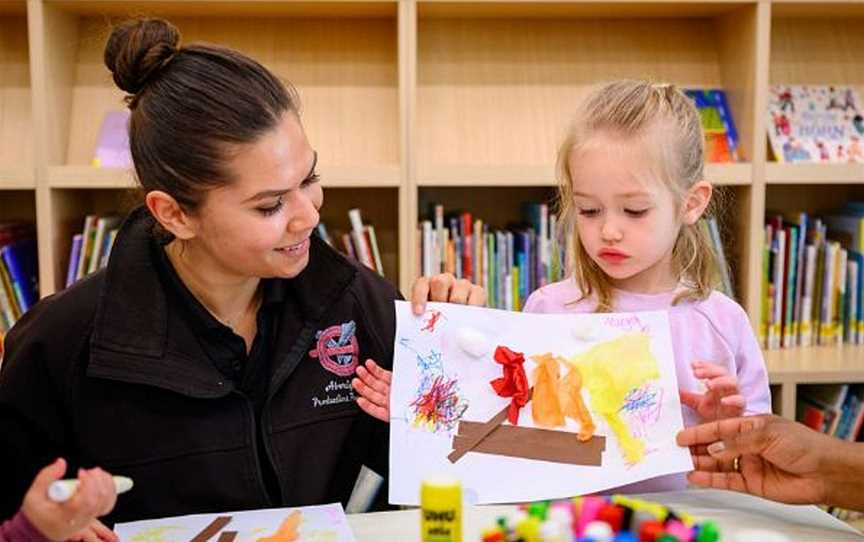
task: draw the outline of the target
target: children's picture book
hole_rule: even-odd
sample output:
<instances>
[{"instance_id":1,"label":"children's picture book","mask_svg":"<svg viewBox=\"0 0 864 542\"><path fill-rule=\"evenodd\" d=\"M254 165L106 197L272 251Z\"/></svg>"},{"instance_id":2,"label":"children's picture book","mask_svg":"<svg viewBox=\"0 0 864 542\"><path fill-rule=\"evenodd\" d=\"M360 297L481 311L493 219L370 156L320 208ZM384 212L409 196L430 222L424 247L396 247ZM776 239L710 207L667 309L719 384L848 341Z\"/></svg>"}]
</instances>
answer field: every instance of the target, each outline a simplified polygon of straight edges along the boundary
<instances>
[{"instance_id":1,"label":"children's picture book","mask_svg":"<svg viewBox=\"0 0 864 542\"><path fill-rule=\"evenodd\" d=\"M689 89L684 92L693 100L697 108L705 137L705 158L707 162L737 162L743 159L740 154L738 142L738 134L725 92L718 89Z\"/></svg>"},{"instance_id":2,"label":"children's picture book","mask_svg":"<svg viewBox=\"0 0 864 542\"><path fill-rule=\"evenodd\" d=\"M851 162L864 163L864 117L859 95L852 86L789 85L775 85L770 88L768 111L768 133L773 153L777 162L847 163Z\"/></svg>"},{"instance_id":3,"label":"children's picture book","mask_svg":"<svg viewBox=\"0 0 864 542\"><path fill-rule=\"evenodd\" d=\"M515 502L566 497L600 491L662 475L690 471L693 467L690 452L676 444L675 437L683 425L668 318L665 312L586 314L534 314L430 302L423 316L414 316L408 303L396 301L397 327L391 397L390 476L389 499L392 504L418 505L422 479L441 475L459 478L469 501L482 504Z\"/></svg>"},{"instance_id":4,"label":"children's picture book","mask_svg":"<svg viewBox=\"0 0 864 542\"><path fill-rule=\"evenodd\" d=\"M221 542L310 542L314 541L345 542L355 542L341 504L336 503L327 505L191 515L116 524L114 529L121 542L181 542L217 540Z\"/></svg>"}]
</instances>

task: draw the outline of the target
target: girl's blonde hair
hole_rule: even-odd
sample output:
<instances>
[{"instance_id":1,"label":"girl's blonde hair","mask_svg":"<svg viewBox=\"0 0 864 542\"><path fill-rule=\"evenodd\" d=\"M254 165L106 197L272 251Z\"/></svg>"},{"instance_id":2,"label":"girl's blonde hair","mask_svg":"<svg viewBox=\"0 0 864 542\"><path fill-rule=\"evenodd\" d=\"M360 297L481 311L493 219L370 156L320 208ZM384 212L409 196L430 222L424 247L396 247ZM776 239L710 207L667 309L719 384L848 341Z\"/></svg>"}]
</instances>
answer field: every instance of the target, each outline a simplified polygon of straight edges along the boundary
<instances>
[{"instance_id":1,"label":"girl's blonde hair","mask_svg":"<svg viewBox=\"0 0 864 542\"><path fill-rule=\"evenodd\" d=\"M578 212L574 204L572 180L569 167L570 157L597 135L610 136L627 144L641 143L654 163L652 178L661 181L676 197L676 209L680 209L688 190L697 182L704 180L704 141L699 115L692 101L674 85L625 80L610 83L592 93L582 105L572 126L558 153L557 165L559 184L561 226L568 239L568 264L582 293L581 301L597 293L597 312L612 311L613 288L609 278L586 252L575 231ZM701 300L707 298L718 279L719 268L708 232L698 223L682 227L673 249L673 267L685 289L675 299L673 304L685 299Z\"/></svg>"}]
</instances>

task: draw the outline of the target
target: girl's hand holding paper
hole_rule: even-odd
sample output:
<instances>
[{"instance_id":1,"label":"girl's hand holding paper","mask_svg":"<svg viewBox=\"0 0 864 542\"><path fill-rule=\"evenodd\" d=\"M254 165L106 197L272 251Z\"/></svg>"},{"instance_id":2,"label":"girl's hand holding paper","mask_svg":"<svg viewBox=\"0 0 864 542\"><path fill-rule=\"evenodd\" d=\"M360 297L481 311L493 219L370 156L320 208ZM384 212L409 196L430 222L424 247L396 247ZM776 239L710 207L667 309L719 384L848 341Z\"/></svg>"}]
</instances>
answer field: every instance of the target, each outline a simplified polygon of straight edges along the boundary
<instances>
[{"instance_id":1,"label":"girl's hand holding paper","mask_svg":"<svg viewBox=\"0 0 864 542\"><path fill-rule=\"evenodd\" d=\"M390 416L390 388L392 377L392 372L383 369L370 359L363 365L357 366L357 377L352 380L352 385L360 396L357 400L358 405L368 414L384 422L389 422Z\"/></svg>"},{"instance_id":2,"label":"girl's hand holding paper","mask_svg":"<svg viewBox=\"0 0 864 542\"><path fill-rule=\"evenodd\" d=\"M435 301L478 306L484 306L486 302L486 293L484 289L464 279L456 279L452 273L443 273L432 277L421 277L416 280L412 288L412 305L416 315L422 315L427 301ZM382 368L372 360L367 360L366 364L357 368L357 378L353 378L352 385L360 396L357 401L359 406L369 415L388 423L390 419L390 390L392 373Z\"/></svg>"}]
</instances>

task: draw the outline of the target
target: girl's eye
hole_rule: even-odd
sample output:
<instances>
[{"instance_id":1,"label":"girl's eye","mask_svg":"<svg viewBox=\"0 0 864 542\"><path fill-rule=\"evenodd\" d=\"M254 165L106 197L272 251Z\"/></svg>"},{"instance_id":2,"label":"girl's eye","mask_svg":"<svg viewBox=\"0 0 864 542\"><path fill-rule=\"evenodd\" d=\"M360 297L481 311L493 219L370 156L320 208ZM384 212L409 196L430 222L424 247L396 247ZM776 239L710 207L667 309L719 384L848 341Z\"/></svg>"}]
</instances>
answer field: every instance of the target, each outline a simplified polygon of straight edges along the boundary
<instances>
[{"instance_id":1,"label":"girl's eye","mask_svg":"<svg viewBox=\"0 0 864 542\"><path fill-rule=\"evenodd\" d=\"M630 216L633 217L641 217L645 215L648 211L648 209L625 209L625 213Z\"/></svg>"},{"instance_id":2,"label":"girl's eye","mask_svg":"<svg viewBox=\"0 0 864 542\"><path fill-rule=\"evenodd\" d=\"M580 208L579 213L581 216L592 217L597 216L599 213L599 209L581 209Z\"/></svg>"},{"instance_id":3,"label":"girl's eye","mask_svg":"<svg viewBox=\"0 0 864 542\"><path fill-rule=\"evenodd\" d=\"M320 181L320 175L316 173L313 173L313 174L306 178L302 183L301 187L306 187L316 183Z\"/></svg>"},{"instance_id":4,"label":"girl's eye","mask_svg":"<svg viewBox=\"0 0 864 542\"><path fill-rule=\"evenodd\" d=\"M276 214L283 207L284 203L281 196L279 197L274 205L269 207L259 207L258 210L260 212L265 216L270 216Z\"/></svg>"}]
</instances>

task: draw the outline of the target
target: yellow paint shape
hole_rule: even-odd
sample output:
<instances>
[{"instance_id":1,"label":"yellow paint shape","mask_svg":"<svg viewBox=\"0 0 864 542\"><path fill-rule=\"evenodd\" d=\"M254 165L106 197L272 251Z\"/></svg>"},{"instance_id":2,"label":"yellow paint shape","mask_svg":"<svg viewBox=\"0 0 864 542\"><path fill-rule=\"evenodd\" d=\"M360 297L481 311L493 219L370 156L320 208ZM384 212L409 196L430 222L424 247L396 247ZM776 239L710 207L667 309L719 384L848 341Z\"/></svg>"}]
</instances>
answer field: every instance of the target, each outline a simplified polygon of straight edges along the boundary
<instances>
[{"instance_id":1,"label":"yellow paint shape","mask_svg":"<svg viewBox=\"0 0 864 542\"><path fill-rule=\"evenodd\" d=\"M132 542L168 542L166 535L168 531L181 529L180 527L174 526L164 526L162 527L155 527L141 532L132 536Z\"/></svg>"},{"instance_id":2,"label":"yellow paint shape","mask_svg":"<svg viewBox=\"0 0 864 542\"><path fill-rule=\"evenodd\" d=\"M657 362L650 350L650 337L645 334L628 334L607 342L601 343L585 353L572 357L568 362L581 371L585 385L589 392L591 408L606 420L617 437L625 459L630 464L638 463L643 459L645 452L645 443L634 437L630 428L619 414L629 392L660 376Z\"/></svg>"},{"instance_id":3,"label":"yellow paint shape","mask_svg":"<svg viewBox=\"0 0 864 542\"><path fill-rule=\"evenodd\" d=\"M304 541L314 542L331 542L335 541L339 539L340 535L337 531L333 530L326 530L315 531L307 536L304 535Z\"/></svg>"},{"instance_id":4,"label":"yellow paint shape","mask_svg":"<svg viewBox=\"0 0 864 542\"><path fill-rule=\"evenodd\" d=\"M299 511L294 511L283 521L276 533L270 536L258 539L256 542L295 542L299 539L298 528L303 514Z\"/></svg>"}]
</instances>

